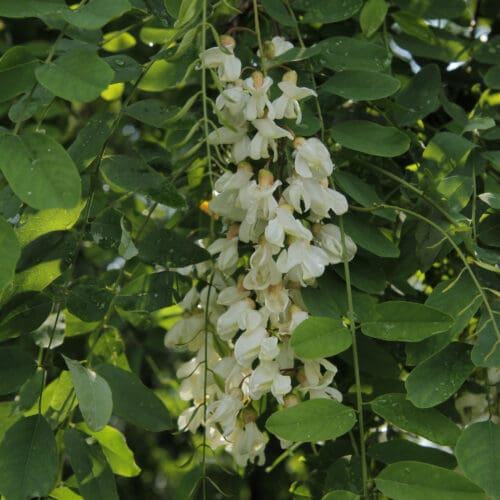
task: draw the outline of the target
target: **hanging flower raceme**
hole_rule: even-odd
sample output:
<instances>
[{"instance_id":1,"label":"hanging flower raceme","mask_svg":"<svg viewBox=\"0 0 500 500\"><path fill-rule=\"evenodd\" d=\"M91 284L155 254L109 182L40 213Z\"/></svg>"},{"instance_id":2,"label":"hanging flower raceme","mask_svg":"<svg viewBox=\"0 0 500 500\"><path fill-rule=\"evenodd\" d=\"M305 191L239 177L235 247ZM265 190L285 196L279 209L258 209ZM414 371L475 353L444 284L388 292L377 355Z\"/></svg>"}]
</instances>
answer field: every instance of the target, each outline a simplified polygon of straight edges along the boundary
<instances>
[{"instance_id":1,"label":"hanging flower raceme","mask_svg":"<svg viewBox=\"0 0 500 500\"><path fill-rule=\"evenodd\" d=\"M296 358L291 345L294 330L308 315L301 296L302 288L314 284L328 265L352 259L356 251L355 243L329 220L331 216L344 214L348 208L346 198L328 185L334 166L328 148L318 139L297 137L279 120L290 119L299 124L302 118L300 100L316 96L315 90L297 86L298 77L296 71L287 71L277 85L281 95L271 102L270 95L274 80L257 70L243 81L240 62L234 53L236 44L232 37L220 36L220 46L205 50L200 56L203 67L215 70L221 91L215 102L223 123L207 136L208 143L220 149L220 157L227 160L226 170L214 183L214 197L209 204L210 211L221 218L223 234L208 245L207 249L214 259L211 263L197 266L197 280L211 283L199 292L193 287L180 304L184 311L183 317L166 333L165 344L171 348L176 345L193 352L193 358L178 369L178 376L183 377L180 396L193 404L180 415L178 422L180 429L195 432L202 426L208 444L214 448L224 447L241 467L250 462L264 464L267 437L257 426L257 414L251 402L269 397L281 405L307 398L331 398L341 401L342 395L333 385L337 368L327 359L303 360ZM279 36L264 45L264 56L267 62L294 46ZM261 162L260 168L249 163L248 159Z\"/></svg>"}]
</instances>

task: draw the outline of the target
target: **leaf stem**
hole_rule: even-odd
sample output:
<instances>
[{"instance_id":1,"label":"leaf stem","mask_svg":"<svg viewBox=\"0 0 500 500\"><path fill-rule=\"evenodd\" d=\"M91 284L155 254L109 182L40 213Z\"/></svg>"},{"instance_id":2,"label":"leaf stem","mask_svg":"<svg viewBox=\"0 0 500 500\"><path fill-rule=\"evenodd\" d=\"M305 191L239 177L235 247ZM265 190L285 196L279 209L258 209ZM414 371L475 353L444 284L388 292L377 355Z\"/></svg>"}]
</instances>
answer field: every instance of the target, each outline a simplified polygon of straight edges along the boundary
<instances>
[{"instance_id":1,"label":"leaf stem","mask_svg":"<svg viewBox=\"0 0 500 500\"><path fill-rule=\"evenodd\" d=\"M350 272L349 264L347 258L346 238L343 221L343 217L339 215L339 225L341 233L342 254L345 276L349 323L352 339L352 345L354 372L356 391L356 397L358 413L359 430L360 452L363 487L363 497L368 499L368 471L366 457L366 451L365 440L362 391L361 384L359 361L357 346L355 318L352 294Z\"/></svg>"}]
</instances>

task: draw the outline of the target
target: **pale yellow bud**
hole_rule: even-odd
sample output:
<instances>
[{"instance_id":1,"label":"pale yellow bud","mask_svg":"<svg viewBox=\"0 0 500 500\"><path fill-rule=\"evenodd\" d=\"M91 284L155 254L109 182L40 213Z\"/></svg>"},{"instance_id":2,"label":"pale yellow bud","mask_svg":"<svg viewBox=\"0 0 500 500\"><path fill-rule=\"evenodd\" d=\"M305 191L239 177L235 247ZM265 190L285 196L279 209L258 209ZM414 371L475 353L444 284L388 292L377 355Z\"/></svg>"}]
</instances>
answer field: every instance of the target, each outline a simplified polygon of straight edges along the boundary
<instances>
[{"instance_id":1,"label":"pale yellow bud","mask_svg":"<svg viewBox=\"0 0 500 500\"><path fill-rule=\"evenodd\" d=\"M299 402L299 400L297 396L293 394L287 394L284 398L284 406L287 408L292 407L298 404Z\"/></svg>"},{"instance_id":2,"label":"pale yellow bud","mask_svg":"<svg viewBox=\"0 0 500 500\"><path fill-rule=\"evenodd\" d=\"M236 223L233 223L229 228L227 232L226 238L230 240L236 237L238 237L239 233L240 224Z\"/></svg>"},{"instance_id":3,"label":"pale yellow bud","mask_svg":"<svg viewBox=\"0 0 500 500\"><path fill-rule=\"evenodd\" d=\"M259 186L264 187L269 187L273 185L274 181L274 177L272 173L272 172L267 169L260 169L258 173L258 182Z\"/></svg>"},{"instance_id":4,"label":"pale yellow bud","mask_svg":"<svg viewBox=\"0 0 500 500\"><path fill-rule=\"evenodd\" d=\"M224 47L228 49L234 49L236 46L236 42L234 38L232 36L228 35L221 35L219 39L221 45Z\"/></svg>"},{"instance_id":5,"label":"pale yellow bud","mask_svg":"<svg viewBox=\"0 0 500 500\"><path fill-rule=\"evenodd\" d=\"M296 137L293 143L293 147L296 149L300 146L305 143L306 139L303 137Z\"/></svg>"},{"instance_id":6,"label":"pale yellow bud","mask_svg":"<svg viewBox=\"0 0 500 500\"><path fill-rule=\"evenodd\" d=\"M294 84L297 84L298 78L297 72L293 70L289 70L291 71L288 71L283 75L282 80L284 82L290 82Z\"/></svg>"},{"instance_id":7,"label":"pale yellow bud","mask_svg":"<svg viewBox=\"0 0 500 500\"><path fill-rule=\"evenodd\" d=\"M262 72L258 71L254 71L252 74L252 79L254 88L257 89L262 87L264 82L264 76Z\"/></svg>"}]
</instances>

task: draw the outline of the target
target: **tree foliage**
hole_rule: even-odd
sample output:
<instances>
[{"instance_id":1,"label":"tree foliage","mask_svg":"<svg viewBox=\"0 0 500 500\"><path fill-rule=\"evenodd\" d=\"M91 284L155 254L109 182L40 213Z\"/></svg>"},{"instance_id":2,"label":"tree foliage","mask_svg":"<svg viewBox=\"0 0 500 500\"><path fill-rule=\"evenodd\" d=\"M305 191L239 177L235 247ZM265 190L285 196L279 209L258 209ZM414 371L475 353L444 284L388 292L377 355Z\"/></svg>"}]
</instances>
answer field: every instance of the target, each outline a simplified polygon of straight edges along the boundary
<instances>
[{"instance_id":1,"label":"tree foliage","mask_svg":"<svg viewBox=\"0 0 500 500\"><path fill-rule=\"evenodd\" d=\"M0 0L0 493L8 500L42 497L55 499L214 498L392 498L396 500L500 498L498 478L500 327L499 317L500 177L500 10L495 0L88 0L73 4L62 0ZM348 198L349 212L330 217L338 229L339 259L302 291L300 302L309 317L295 329L290 343L301 363L325 358L337 370L331 392L344 397L311 399L294 388L293 397L281 402L268 395L246 404L237 421L265 432L265 464L236 465L228 452L208 448L206 431L180 432L175 422L188 408L180 368L189 358L187 349L166 349L164 334L188 314L183 300L192 288L208 287L208 305L213 282L187 272L216 262L206 248L226 231L225 221L208 208L216 180L230 167L227 149L209 144L208 135L225 120L215 99L222 89L216 73L199 56L212 46L227 55L219 36L227 33L235 39L245 78L260 67L277 82L285 71L295 71L301 84L318 94L301 102L302 122L286 119L280 122L289 135L322 139L334 161L333 186ZM286 139L277 139L277 164L260 159L252 163L286 179L295 154ZM278 35L293 43L293 48L274 55L267 41ZM252 243L240 244L239 270L248 270ZM208 311L197 311L204 322L197 339L209 337ZM300 367L284 374L300 384ZM206 402L192 418L206 417Z\"/></svg>"}]
</instances>

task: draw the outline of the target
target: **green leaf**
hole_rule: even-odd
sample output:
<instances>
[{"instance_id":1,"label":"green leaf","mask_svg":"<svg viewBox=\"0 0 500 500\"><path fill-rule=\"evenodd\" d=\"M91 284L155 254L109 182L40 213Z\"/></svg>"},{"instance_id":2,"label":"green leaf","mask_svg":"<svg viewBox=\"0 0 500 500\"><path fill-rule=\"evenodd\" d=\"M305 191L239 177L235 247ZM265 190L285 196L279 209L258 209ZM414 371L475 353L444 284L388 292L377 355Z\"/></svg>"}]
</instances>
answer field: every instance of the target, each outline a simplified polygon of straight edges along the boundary
<instances>
[{"instance_id":1,"label":"green leaf","mask_svg":"<svg viewBox=\"0 0 500 500\"><path fill-rule=\"evenodd\" d=\"M318 45L314 45L314 46L302 48L303 47L294 47L288 50L279 56L273 59L273 64L283 64L291 62L296 62L308 59L322 52Z\"/></svg>"},{"instance_id":2,"label":"green leaf","mask_svg":"<svg viewBox=\"0 0 500 500\"><path fill-rule=\"evenodd\" d=\"M79 284L72 288L67 300L67 308L72 314L86 322L93 322L103 319L107 311L113 296L112 292L94 285L88 284Z\"/></svg>"},{"instance_id":3,"label":"green leaf","mask_svg":"<svg viewBox=\"0 0 500 500\"><path fill-rule=\"evenodd\" d=\"M30 376L32 376L36 369L36 362L31 355L16 347L5 347L0 349L0 395L10 394L20 388Z\"/></svg>"},{"instance_id":4,"label":"green leaf","mask_svg":"<svg viewBox=\"0 0 500 500\"><path fill-rule=\"evenodd\" d=\"M38 264L16 274L14 283L15 287L15 292L19 294L26 292L38 292L43 290L62 274L61 263L61 259L57 259Z\"/></svg>"},{"instance_id":5,"label":"green leaf","mask_svg":"<svg viewBox=\"0 0 500 500\"><path fill-rule=\"evenodd\" d=\"M473 182L470 176L454 175L445 178L440 181L437 187L437 191L441 194L448 205L450 211L458 213L468 204L473 191Z\"/></svg>"},{"instance_id":6,"label":"green leaf","mask_svg":"<svg viewBox=\"0 0 500 500\"><path fill-rule=\"evenodd\" d=\"M13 228L10 224L0 217L0 289L2 289L9 285L13 280L17 262L18 262L21 252L20 245Z\"/></svg>"},{"instance_id":7,"label":"green leaf","mask_svg":"<svg viewBox=\"0 0 500 500\"><path fill-rule=\"evenodd\" d=\"M36 293L16 294L11 300L2 306L0 317L0 342L10 338L29 333L37 328L42 324L49 314L52 308L52 301L46 296Z\"/></svg>"},{"instance_id":8,"label":"green leaf","mask_svg":"<svg viewBox=\"0 0 500 500\"><path fill-rule=\"evenodd\" d=\"M101 165L101 171L107 183L115 190L122 192L138 192L150 197L154 200L172 207L184 206L184 200L171 183L168 178L162 175L138 158L134 158L123 155L113 155L105 158Z\"/></svg>"},{"instance_id":9,"label":"green leaf","mask_svg":"<svg viewBox=\"0 0 500 500\"><path fill-rule=\"evenodd\" d=\"M460 434L460 431L456 424L435 409L420 409L415 407L411 402L406 399L404 394L385 394L373 400L370 404L374 412L392 424L406 431L423 437L438 444L445 446L454 446Z\"/></svg>"},{"instance_id":10,"label":"green leaf","mask_svg":"<svg viewBox=\"0 0 500 500\"><path fill-rule=\"evenodd\" d=\"M433 447L425 446L421 446L411 441L404 439L394 439L389 441L380 443L376 443L368 447L367 452L368 456L376 460L386 464L391 464L396 462L409 460L427 463L449 469L454 469L457 463L453 455L445 452Z\"/></svg>"},{"instance_id":11,"label":"green leaf","mask_svg":"<svg viewBox=\"0 0 500 500\"><path fill-rule=\"evenodd\" d=\"M0 98L0 102L7 101L21 93L30 91L35 82L35 69L40 63L34 55L22 46L14 46L5 52L0 59L0 87L1 91ZM0 16L2 7L0 5Z\"/></svg>"},{"instance_id":12,"label":"green leaf","mask_svg":"<svg viewBox=\"0 0 500 500\"><path fill-rule=\"evenodd\" d=\"M378 304L374 308L372 317L361 324L362 332L366 335L388 341L417 342L431 336L444 331L450 327L453 321L451 317L435 309L419 303L392 300Z\"/></svg>"},{"instance_id":13,"label":"green leaf","mask_svg":"<svg viewBox=\"0 0 500 500\"><path fill-rule=\"evenodd\" d=\"M430 64L423 67L409 82L394 99L396 104L403 109L398 109L394 112L397 123L401 126L405 126L412 125L418 120L437 110L440 105L439 95L442 90L441 78L439 68L436 64Z\"/></svg>"},{"instance_id":14,"label":"green leaf","mask_svg":"<svg viewBox=\"0 0 500 500\"><path fill-rule=\"evenodd\" d=\"M50 493L50 498L56 500L83 500L83 497L77 494L71 489L67 487L64 486L57 488Z\"/></svg>"},{"instance_id":15,"label":"green leaf","mask_svg":"<svg viewBox=\"0 0 500 500\"><path fill-rule=\"evenodd\" d=\"M450 19L458 17L463 13L466 6L465 0L393 0L392 2L402 9L407 10L416 15L427 19L444 18Z\"/></svg>"},{"instance_id":16,"label":"green leaf","mask_svg":"<svg viewBox=\"0 0 500 500\"><path fill-rule=\"evenodd\" d=\"M500 53L500 34L492 37L486 42L482 42L478 43L473 53L473 57L478 61L483 63L492 64L498 64L498 56Z\"/></svg>"},{"instance_id":17,"label":"green leaf","mask_svg":"<svg viewBox=\"0 0 500 500\"><path fill-rule=\"evenodd\" d=\"M114 73L110 66L92 50L80 48L75 48L53 61L37 68L35 72L38 82L58 97L71 101L90 102L98 98L100 94L113 81Z\"/></svg>"},{"instance_id":18,"label":"green leaf","mask_svg":"<svg viewBox=\"0 0 500 500\"><path fill-rule=\"evenodd\" d=\"M133 103L126 107L125 112L128 115L143 123L157 128L161 128L165 126L165 122L173 118L181 109L179 106L171 105L157 99L144 99Z\"/></svg>"},{"instance_id":19,"label":"green leaf","mask_svg":"<svg viewBox=\"0 0 500 500\"><path fill-rule=\"evenodd\" d=\"M124 342L120 333L116 328L109 326L104 328L99 333L93 332L89 340L95 345L93 352L98 360L129 371L130 367L127 358Z\"/></svg>"},{"instance_id":20,"label":"green leaf","mask_svg":"<svg viewBox=\"0 0 500 500\"><path fill-rule=\"evenodd\" d=\"M321 50L319 58L319 62L326 67L337 71L350 70L383 71L390 65L391 57L387 52L383 46L349 37L333 37L324 40L317 44Z\"/></svg>"},{"instance_id":21,"label":"green leaf","mask_svg":"<svg viewBox=\"0 0 500 500\"><path fill-rule=\"evenodd\" d=\"M471 353L471 358L475 366L497 368L500 364L500 345L498 342L497 335L493 323L500 312L500 306L496 301L491 305L494 313L494 320L491 319L487 313L483 313L477 326L477 339ZM497 328L500 329L500 321L497 321Z\"/></svg>"},{"instance_id":22,"label":"green leaf","mask_svg":"<svg viewBox=\"0 0 500 500\"><path fill-rule=\"evenodd\" d=\"M73 142L68 149L68 153L72 158L77 166L81 169L85 167L98 155L108 139L111 132L111 121L114 116L109 113L95 113L84 125Z\"/></svg>"},{"instance_id":23,"label":"green leaf","mask_svg":"<svg viewBox=\"0 0 500 500\"><path fill-rule=\"evenodd\" d=\"M482 219L479 225L478 237L484 244L493 246L500 247L500 213L493 213Z\"/></svg>"},{"instance_id":24,"label":"green leaf","mask_svg":"<svg viewBox=\"0 0 500 500\"><path fill-rule=\"evenodd\" d=\"M291 345L296 355L301 358L312 359L327 357L332 356L344 351L350 347L352 343L352 339L350 333L340 320L326 317L311 317L300 323L294 331L292 336Z\"/></svg>"},{"instance_id":25,"label":"green leaf","mask_svg":"<svg viewBox=\"0 0 500 500\"><path fill-rule=\"evenodd\" d=\"M77 479L80 491L84 499L99 500L119 500L114 477L105 456L98 443L88 444L85 435L75 429L67 428L64 432L64 443L73 470Z\"/></svg>"},{"instance_id":26,"label":"green leaf","mask_svg":"<svg viewBox=\"0 0 500 500\"><path fill-rule=\"evenodd\" d=\"M28 91L10 107L8 115L10 120L15 123L18 123L27 120L50 105L54 98L53 94L43 87L36 84L34 92Z\"/></svg>"},{"instance_id":27,"label":"green leaf","mask_svg":"<svg viewBox=\"0 0 500 500\"><path fill-rule=\"evenodd\" d=\"M403 461L388 466L379 474L375 480L377 488L387 497L399 500L442 500L484 500L484 493L476 486L464 477L447 469L423 463L408 461Z\"/></svg>"},{"instance_id":28,"label":"green leaf","mask_svg":"<svg viewBox=\"0 0 500 500\"><path fill-rule=\"evenodd\" d=\"M343 146L356 151L376 156L387 157L393 157L400 156L408 150L410 145L410 140L405 134L395 127L390 127L382 126L376 123L364 120L349 120L336 125L332 127L331 134L334 139Z\"/></svg>"},{"instance_id":29,"label":"green leaf","mask_svg":"<svg viewBox=\"0 0 500 500\"><path fill-rule=\"evenodd\" d=\"M63 356L66 363L69 369L75 390L76 395L82 415L91 429L97 431L101 429L108 423L112 413L113 405L111 390L107 382L100 376L93 371L84 367L78 362Z\"/></svg>"},{"instance_id":30,"label":"green leaf","mask_svg":"<svg viewBox=\"0 0 500 500\"><path fill-rule=\"evenodd\" d=\"M127 11L130 10L131 6L128 0L90 0L89 2L80 5L75 9L69 9L63 12L63 18L69 23L82 29L89 30L96 30L101 28L114 18L118 17Z\"/></svg>"},{"instance_id":31,"label":"green leaf","mask_svg":"<svg viewBox=\"0 0 500 500\"><path fill-rule=\"evenodd\" d=\"M322 85L321 90L338 95L346 99L350 99L355 101L362 100L374 100L387 97L397 92L400 86L400 81L389 75L373 71L357 70L347 70L345 71L339 71Z\"/></svg>"},{"instance_id":32,"label":"green leaf","mask_svg":"<svg viewBox=\"0 0 500 500\"><path fill-rule=\"evenodd\" d=\"M135 461L133 453L128 446L124 435L115 428L108 426L98 432L92 431L89 427L84 424L79 424L76 428L95 438L101 446L108 463L112 469L113 473L125 477L133 477L138 475L141 471Z\"/></svg>"},{"instance_id":33,"label":"green leaf","mask_svg":"<svg viewBox=\"0 0 500 500\"><path fill-rule=\"evenodd\" d=\"M403 11L391 13L393 18L404 32L425 42L433 43L434 39L434 34L424 20L417 16L411 13Z\"/></svg>"},{"instance_id":34,"label":"green leaf","mask_svg":"<svg viewBox=\"0 0 500 500\"><path fill-rule=\"evenodd\" d=\"M329 0L327 3L322 0L294 0L293 5L294 9L304 11L304 15L300 19L300 23L333 23L343 21L352 17L361 8L362 0L350 0L348 3L343 0Z\"/></svg>"},{"instance_id":35,"label":"green leaf","mask_svg":"<svg viewBox=\"0 0 500 500\"><path fill-rule=\"evenodd\" d=\"M363 7L360 14L360 24L363 34L367 37L371 37L383 23L387 13L388 6L385 0L368 0Z\"/></svg>"},{"instance_id":36,"label":"green leaf","mask_svg":"<svg viewBox=\"0 0 500 500\"><path fill-rule=\"evenodd\" d=\"M64 0L2 0L0 3L0 16L18 18L37 17L55 14L60 14L66 10L67 8Z\"/></svg>"},{"instance_id":37,"label":"green leaf","mask_svg":"<svg viewBox=\"0 0 500 500\"><path fill-rule=\"evenodd\" d=\"M354 410L331 399L312 399L300 403L294 406L273 413L266 421L266 429L280 438L291 441L308 442L314 442L334 439L348 432L355 425L356 417Z\"/></svg>"},{"instance_id":38,"label":"green leaf","mask_svg":"<svg viewBox=\"0 0 500 500\"><path fill-rule=\"evenodd\" d=\"M496 66L491 67L484 75L483 79L487 86L491 88L496 90L500 89L500 65L496 65Z\"/></svg>"},{"instance_id":39,"label":"green leaf","mask_svg":"<svg viewBox=\"0 0 500 500\"><path fill-rule=\"evenodd\" d=\"M74 208L80 199L80 178L73 162L62 146L49 136L38 133L28 132L23 134L22 138L7 134L0 136L0 167L11 188L20 199L30 206L37 209L62 208Z\"/></svg>"},{"instance_id":40,"label":"green leaf","mask_svg":"<svg viewBox=\"0 0 500 500\"><path fill-rule=\"evenodd\" d=\"M360 496L349 491L343 490L336 490L334 491L329 492L321 498L323 499L321 500L359 500Z\"/></svg>"},{"instance_id":41,"label":"green leaf","mask_svg":"<svg viewBox=\"0 0 500 500\"><path fill-rule=\"evenodd\" d=\"M111 83L126 82L135 80L142 74L142 66L133 58L124 54L110 56L106 57L103 60L111 67L115 74Z\"/></svg>"},{"instance_id":42,"label":"green leaf","mask_svg":"<svg viewBox=\"0 0 500 500\"><path fill-rule=\"evenodd\" d=\"M295 27L297 23L281 0L262 0L261 2L265 12L271 17L280 23L281 25L291 27Z\"/></svg>"},{"instance_id":43,"label":"green leaf","mask_svg":"<svg viewBox=\"0 0 500 500\"><path fill-rule=\"evenodd\" d=\"M189 57L185 57L182 61L170 62L163 60L156 60L145 75L141 80L138 86L139 89L148 92L161 92L168 89L177 87L184 77L189 63Z\"/></svg>"},{"instance_id":44,"label":"green leaf","mask_svg":"<svg viewBox=\"0 0 500 500\"><path fill-rule=\"evenodd\" d=\"M166 408L160 399L155 395L153 391L146 387L137 376L132 373L113 366L108 364L102 364L96 367L96 371L107 381L111 388L113 396L113 413L126 421L146 430L157 432L167 429L171 426L170 416Z\"/></svg>"},{"instance_id":45,"label":"green leaf","mask_svg":"<svg viewBox=\"0 0 500 500\"><path fill-rule=\"evenodd\" d=\"M374 225L366 222L365 217L352 214L343 215L345 229L346 233L352 238L357 245L380 257L393 258L399 257L400 253L399 248L390 240Z\"/></svg>"},{"instance_id":46,"label":"green leaf","mask_svg":"<svg viewBox=\"0 0 500 500\"><path fill-rule=\"evenodd\" d=\"M465 344L456 342L451 344L441 351L424 361L412 370L405 383L408 394L408 399L416 406L420 408L427 408L435 406L451 397L462 385L475 368L470 359L470 348Z\"/></svg>"},{"instance_id":47,"label":"green leaf","mask_svg":"<svg viewBox=\"0 0 500 500\"><path fill-rule=\"evenodd\" d=\"M455 451L458 463L460 467L468 478L485 490L487 494L494 498L498 498L500 493L500 477L499 473L500 467L500 428L491 421L485 421L472 424L464 430L457 442Z\"/></svg>"},{"instance_id":48,"label":"green leaf","mask_svg":"<svg viewBox=\"0 0 500 500\"><path fill-rule=\"evenodd\" d=\"M167 264L170 267L182 267L212 259L210 254L204 249L185 238L172 231L163 229L150 232L142 238L138 245L139 253L139 258L148 263L157 263L163 265Z\"/></svg>"},{"instance_id":49,"label":"green leaf","mask_svg":"<svg viewBox=\"0 0 500 500\"><path fill-rule=\"evenodd\" d=\"M23 500L27 498L47 496L53 488L56 482L59 465L55 439L52 431L46 420L40 415L19 419L13 426L8 429L0 445L0 493L10 500Z\"/></svg>"}]
</instances>

